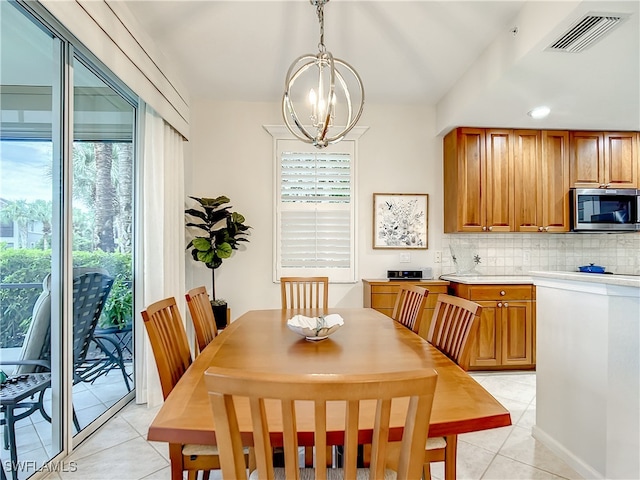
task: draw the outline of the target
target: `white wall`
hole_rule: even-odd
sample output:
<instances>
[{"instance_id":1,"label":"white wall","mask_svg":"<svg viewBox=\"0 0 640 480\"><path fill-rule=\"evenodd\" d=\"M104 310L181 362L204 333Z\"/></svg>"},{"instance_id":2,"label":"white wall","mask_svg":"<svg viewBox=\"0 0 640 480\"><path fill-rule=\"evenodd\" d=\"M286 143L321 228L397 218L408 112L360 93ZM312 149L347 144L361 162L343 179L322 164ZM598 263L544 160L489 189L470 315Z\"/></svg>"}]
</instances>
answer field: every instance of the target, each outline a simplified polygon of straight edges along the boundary
<instances>
[{"instance_id":1,"label":"white wall","mask_svg":"<svg viewBox=\"0 0 640 480\"><path fill-rule=\"evenodd\" d=\"M433 107L420 106L378 105L367 104L358 125L370 127L359 141L357 197L358 207L357 231L358 235L357 261L359 278L385 278L387 268L415 269L433 265L433 251L439 250L442 237L442 139L435 136L435 115ZM185 191L187 195L202 197L228 196L235 210L243 214L252 227L250 241L216 270L216 296L227 299L234 319L250 309L280 308L279 285L272 282L273 220L273 178L272 137L261 126L281 124L280 103L219 103L194 99L191 103L191 138L186 151ZM411 263L400 264L398 250L372 250L373 193L429 193L429 250L411 250ZM329 300L330 306L353 307L362 306L362 284L331 284ZM187 288L203 285L211 288L211 271L185 253Z\"/></svg>"}]
</instances>

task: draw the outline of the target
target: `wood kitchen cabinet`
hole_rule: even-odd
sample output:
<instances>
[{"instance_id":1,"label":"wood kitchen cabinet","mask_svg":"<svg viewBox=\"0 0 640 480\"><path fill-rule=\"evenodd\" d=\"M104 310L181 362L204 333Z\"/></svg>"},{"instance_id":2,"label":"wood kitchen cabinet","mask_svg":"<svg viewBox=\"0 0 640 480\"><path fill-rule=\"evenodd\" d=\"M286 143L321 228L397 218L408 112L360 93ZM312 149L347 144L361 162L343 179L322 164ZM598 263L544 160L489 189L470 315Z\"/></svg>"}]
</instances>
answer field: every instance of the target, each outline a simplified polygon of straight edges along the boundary
<instances>
[{"instance_id":1,"label":"wood kitchen cabinet","mask_svg":"<svg viewBox=\"0 0 640 480\"><path fill-rule=\"evenodd\" d=\"M459 128L446 135L444 141L444 206L445 210L444 227L445 233L454 232L506 232L513 231L513 147L513 130L466 128Z\"/></svg>"},{"instance_id":2,"label":"wood kitchen cabinet","mask_svg":"<svg viewBox=\"0 0 640 480\"><path fill-rule=\"evenodd\" d=\"M429 290L423 315L419 331L419 335L426 339L437 300L438 294L448 292L449 281L435 280L416 281L408 280L363 279L363 306L367 308L373 308L388 316L392 315L397 295L401 285L415 285L423 287Z\"/></svg>"},{"instance_id":3,"label":"wood kitchen cabinet","mask_svg":"<svg viewBox=\"0 0 640 480\"><path fill-rule=\"evenodd\" d=\"M584 188L640 188L640 132L620 132L496 129L460 127L446 135L443 142L444 172L444 232L568 232L570 228L569 188L573 187Z\"/></svg>"},{"instance_id":4,"label":"wood kitchen cabinet","mask_svg":"<svg viewBox=\"0 0 640 480\"><path fill-rule=\"evenodd\" d=\"M570 182L572 187L583 188L637 188L639 180L638 132L614 132L572 131L570 135Z\"/></svg>"},{"instance_id":5,"label":"wood kitchen cabinet","mask_svg":"<svg viewBox=\"0 0 640 480\"><path fill-rule=\"evenodd\" d=\"M566 232L570 231L569 202L569 131L514 130L514 160L513 164L514 178L514 218L515 232Z\"/></svg>"},{"instance_id":6,"label":"wood kitchen cabinet","mask_svg":"<svg viewBox=\"0 0 640 480\"><path fill-rule=\"evenodd\" d=\"M471 285L451 282L450 290L453 294L479 303L483 308L476 342L471 354L470 370L494 370L516 368L520 369L535 368L535 287L531 285Z\"/></svg>"}]
</instances>

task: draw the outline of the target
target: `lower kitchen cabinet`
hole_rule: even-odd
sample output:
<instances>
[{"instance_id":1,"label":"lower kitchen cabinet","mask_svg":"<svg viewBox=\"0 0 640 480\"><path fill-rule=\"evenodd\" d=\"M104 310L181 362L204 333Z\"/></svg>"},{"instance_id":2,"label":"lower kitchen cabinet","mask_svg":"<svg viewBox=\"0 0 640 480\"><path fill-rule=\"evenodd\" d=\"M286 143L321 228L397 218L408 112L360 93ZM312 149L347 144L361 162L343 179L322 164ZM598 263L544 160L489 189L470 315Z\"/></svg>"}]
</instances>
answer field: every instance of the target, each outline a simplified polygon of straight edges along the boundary
<instances>
[{"instance_id":1,"label":"lower kitchen cabinet","mask_svg":"<svg viewBox=\"0 0 640 480\"><path fill-rule=\"evenodd\" d=\"M477 302L483 307L476 345L472 348L470 370L492 370L516 368L535 368L535 287L531 285L475 285L451 282L451 294Z\"/></svg>"},{"instance_id":2,"label":"lower kitchen cabinet","mask_svg":"<svg viewBox=\"0 0 640 480\"><path fill-rule=\"evenodd\" d=\"M436 303L438 294L441 293L447 294L448 290L449 282L440 280L425 280L421 281L405 280L363 279L363 306L366 308L373 308L388 316L392 315L393 309L400 286L405 285L415 285L423 287L430 291L427 298L422 320L418 334L426 339Z\"/></svg>"}]
</instances>

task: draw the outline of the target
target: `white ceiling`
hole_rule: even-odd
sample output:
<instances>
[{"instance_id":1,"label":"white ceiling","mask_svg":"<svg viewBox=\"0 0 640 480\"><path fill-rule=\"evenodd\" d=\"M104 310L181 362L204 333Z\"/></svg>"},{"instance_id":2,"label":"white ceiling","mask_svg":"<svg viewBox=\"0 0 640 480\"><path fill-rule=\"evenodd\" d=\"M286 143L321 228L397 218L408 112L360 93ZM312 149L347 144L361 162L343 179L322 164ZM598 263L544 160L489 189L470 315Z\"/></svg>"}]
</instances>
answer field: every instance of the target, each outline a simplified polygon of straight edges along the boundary
<instances>
[{"instance_id":1,"label":"white ceiling","mask_svg":"<svg viewBox=\"0 0 640 480\"><path fill-rule=\"evenodd\" d=\"M437 105L439 130L459 125L548 128L640 130L640 0L631 1L468 1L332 0L325 8L325 46L337 57L353 65L363 79L367 102ZM291 62L301 54L318 52L319 30L315 8L306 0L273 1L169 0L127 0L123 2L178 73L193 102L202 99L272 102L281 100L285 75ZM544 49L586 12L631 14L625 23L579 54L549 52ZM552 113L545 121L534 121L525 115L528 110L541 103L552 107Z\"/></svg>"}]
</instances>

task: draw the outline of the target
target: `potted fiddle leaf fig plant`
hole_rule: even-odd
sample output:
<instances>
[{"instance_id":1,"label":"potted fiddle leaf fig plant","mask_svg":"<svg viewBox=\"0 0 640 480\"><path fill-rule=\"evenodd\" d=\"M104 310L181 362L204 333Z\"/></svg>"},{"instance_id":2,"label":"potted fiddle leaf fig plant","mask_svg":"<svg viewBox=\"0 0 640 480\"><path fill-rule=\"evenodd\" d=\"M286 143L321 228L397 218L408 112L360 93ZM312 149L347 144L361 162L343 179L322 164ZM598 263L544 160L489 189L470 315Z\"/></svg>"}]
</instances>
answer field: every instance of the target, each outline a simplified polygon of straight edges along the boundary
<instances>
[{"instance_id":1,"label":"potted fiddle leaf fig plant","mask_svg":"<svg viewBox=\"0 0 640 480\"><path fill-rule=\"evenodd\" d=\"M191 253L194 260L205 264L207 268L211 269L212 278L211 302L218 328L225 328L227 320L227 302L223 299L217 299L215 291L215 269L219 268L225 259L230 258L234 250L238 250L239 242L249 242L248 238L250 226L245 225L245 217L240 213L231 211L230 199L224 195L216 198L202 198L189 196L199 204L194 208L189 208L184 211L189 218L185 226L198 229L195 236L188 244L186 249L191 249Z\"/></svg>"}]
</instances>

